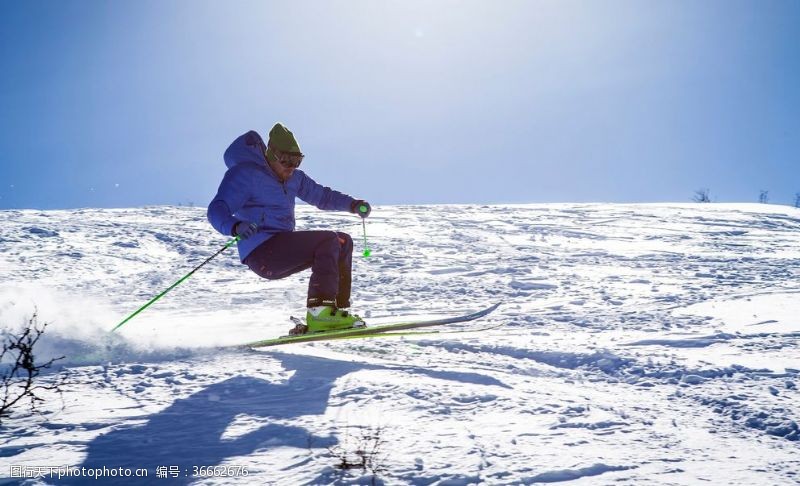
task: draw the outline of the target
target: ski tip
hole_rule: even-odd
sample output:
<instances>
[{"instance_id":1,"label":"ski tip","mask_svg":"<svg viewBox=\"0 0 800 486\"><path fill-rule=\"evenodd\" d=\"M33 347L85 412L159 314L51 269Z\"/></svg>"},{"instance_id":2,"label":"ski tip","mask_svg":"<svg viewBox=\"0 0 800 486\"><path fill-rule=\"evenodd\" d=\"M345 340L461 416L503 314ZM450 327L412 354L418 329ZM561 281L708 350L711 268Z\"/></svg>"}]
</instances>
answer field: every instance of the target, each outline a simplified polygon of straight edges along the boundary
<instances>
[{"instance_id":1,"label":"ski tip","mask_svg":"<svg viewBox=\"0 0 800 486\"><path fill-rule=\"evenodd\" d=\"M475 313L475 315L486 315L492 312L498 308L504 302L498 302L482 310Z\"/></svg>"}]
</instances>

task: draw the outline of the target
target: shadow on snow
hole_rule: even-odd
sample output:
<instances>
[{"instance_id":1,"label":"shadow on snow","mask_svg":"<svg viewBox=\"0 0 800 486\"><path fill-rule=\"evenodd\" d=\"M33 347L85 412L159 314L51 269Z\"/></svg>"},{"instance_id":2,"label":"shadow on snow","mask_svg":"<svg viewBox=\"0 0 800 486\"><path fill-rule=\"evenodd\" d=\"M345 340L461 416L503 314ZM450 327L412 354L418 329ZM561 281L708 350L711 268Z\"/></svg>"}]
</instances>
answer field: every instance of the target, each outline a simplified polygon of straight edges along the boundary
<instances>
[{"instance_id":1,"label":"shadow on snow","mask_svg":"<svg viewBox=\"0 0 800 486\"><path fill-rule=\"evenodd\" d=\"M269 423L235 438L223 439L223 434L238 415L245 415L281 421L305 416L324 415L331 392L338 378L359 370L385 370L409 372L434 378L481 385L508 386L491 377L474 373L437 371L416 367L378 365L275 352L268 355L280 361L285 369L296 372L285 382L273 383L259 378L236 376L214 384L186 398L179 399L165 409L150 416L144 425L124 425L91 441L87 447L85 461L77 467L101 469L124 468L148 470L148 479L171 484L187 484L198 479L192 476L194 466L217 466L229 458L243 456L283 446L299 448L332 446L338 442L334 436L319 436L304 427L275 423ZM156 470L159 466L180 468L180 477L167 479L156 478ZM137 478L106 478L103 483L130 483ZM82 484L86 478L64 479L57 484Z\"/></svg>"}]
</instances>

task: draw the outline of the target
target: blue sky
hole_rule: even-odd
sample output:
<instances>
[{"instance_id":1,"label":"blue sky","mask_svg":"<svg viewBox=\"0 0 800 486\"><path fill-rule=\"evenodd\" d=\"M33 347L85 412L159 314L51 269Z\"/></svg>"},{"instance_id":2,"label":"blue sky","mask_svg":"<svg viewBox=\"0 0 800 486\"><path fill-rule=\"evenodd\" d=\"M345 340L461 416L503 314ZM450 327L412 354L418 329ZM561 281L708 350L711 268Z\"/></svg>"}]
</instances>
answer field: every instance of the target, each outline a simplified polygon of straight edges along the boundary
<instances>
[{"instance_id":1,"label":"blue sky","mask_svg":"<svg viewBox=\"0 0 800 486\"><path fill-rule=\"evenodd\" d=\"M0 1L0 208L126 207L156 204L208 204L225 170L221 154L233 139L250 128L265 134L278 119L294 131L306 156L302 168L319 182L378 204L433 203L615 202L689 201L697 188L707 187L718 202L756 201L760 190L769 190L770 202L792 204L800 184L800 2L794 1L343 1Z\"/></svg>"}]
</instances>

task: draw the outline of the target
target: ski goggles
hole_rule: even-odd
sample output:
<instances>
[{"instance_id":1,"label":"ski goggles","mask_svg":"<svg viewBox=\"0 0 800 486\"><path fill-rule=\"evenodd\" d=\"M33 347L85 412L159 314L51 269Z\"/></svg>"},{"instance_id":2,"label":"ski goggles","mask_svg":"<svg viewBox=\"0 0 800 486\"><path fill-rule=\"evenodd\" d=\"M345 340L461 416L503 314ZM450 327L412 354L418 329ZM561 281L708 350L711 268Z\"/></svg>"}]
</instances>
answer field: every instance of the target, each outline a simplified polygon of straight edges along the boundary
<instances>
[{"instance_id":1,"label":"ski goggles","mask_svg":"<svg viewBox=\"0 0 800 486\"><path fill-rule=\"evenodd\" d=\"M283 152L273 147L268 147L272 152L275 156L277 160L283 167L287 168L295 168L299 167L304 157L303 153L289 152Z\"/></svg>"}]
</instances>

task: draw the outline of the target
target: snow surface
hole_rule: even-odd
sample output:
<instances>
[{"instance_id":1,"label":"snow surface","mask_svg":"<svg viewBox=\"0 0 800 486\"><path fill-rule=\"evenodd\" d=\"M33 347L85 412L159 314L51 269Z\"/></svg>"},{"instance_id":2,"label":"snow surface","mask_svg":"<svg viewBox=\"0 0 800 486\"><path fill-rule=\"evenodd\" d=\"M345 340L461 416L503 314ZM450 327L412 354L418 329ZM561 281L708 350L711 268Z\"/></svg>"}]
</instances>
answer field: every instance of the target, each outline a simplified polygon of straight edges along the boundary
<instances>
[{"instance_id":1,"label":"snow surface","mask_svg":"<svg viewBox=\"0 0 800 486\"><path fill-rule=\"evenodd\" d=\"M0 475L10 484L11 465L148 468L148 480L104 478L100 483L171 484L428 484L796 484L800 479L797 376L800 369L800 210L772 205L724 204L552 204L502 206L397 206L376 208L366 224L372 256L354 262L354 309L376 324L397 315L449 316L504 302L491 316L461 328L503 324L488 332L300 344L246 352L216 348L284 334L290 315L302 315L308 273L269 283L249 272L230 249L112 336L107 330L226 243L206 222L204 209L181 207L56 211L0 211L0 325L17 329L36 308L41 321L50 323L37 357L59 357L71 380L61 398L49 394L43 415L15 414L0 430ZM298 208L298 229L349 230L362 250L360 222L352 215L322 212L305 206ZM354 453L362 436L380 436L377 472L337 469L342 451ZM247 467L247 477L193 477L194 465ZM29 480L29 484L88 484L91 478ZM177 465L179 478L156 479L156 469Z\"/></svg>"}]
</instances>

